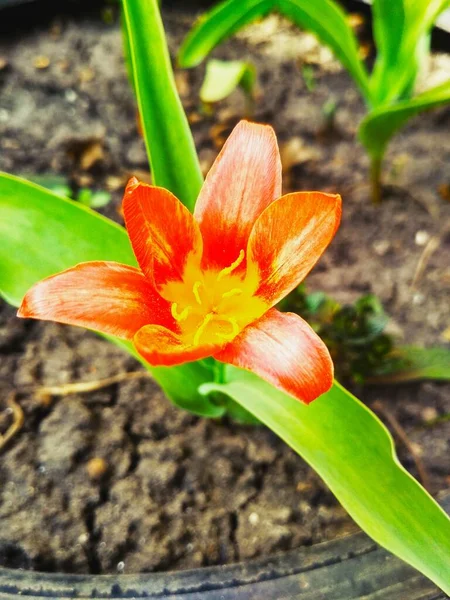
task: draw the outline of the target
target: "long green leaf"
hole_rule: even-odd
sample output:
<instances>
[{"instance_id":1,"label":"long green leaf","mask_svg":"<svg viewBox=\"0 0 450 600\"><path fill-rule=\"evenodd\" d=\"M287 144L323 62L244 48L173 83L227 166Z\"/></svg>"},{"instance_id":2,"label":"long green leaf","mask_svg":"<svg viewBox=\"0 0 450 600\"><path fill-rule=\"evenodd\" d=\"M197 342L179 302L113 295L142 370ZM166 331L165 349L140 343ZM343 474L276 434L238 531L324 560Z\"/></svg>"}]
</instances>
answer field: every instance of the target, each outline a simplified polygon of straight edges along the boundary
<instances>
[{"instance_id":1,"label":"long green leaf","mask_svg":"<svg viewBox=\"0 0 450 600\"><path fill-rule=\"evenodd\" d=\"M380 159L384 154L388 143L394 133L398 130L412 117L422 112L450 102L450 79L449 81L410 100L400 102L394 105L386 107L379 107L367 115L361 123L358 132L359 138L373 159Z\"/></svg>"},{"instance_id":2,"label":"long green leaf","mask_svg":"<svg viewBox=\"0 0 450 600\"><path fill-rule=\"evenodd\" d=\"M425 379L430 379L446 381L450 381L450 349L444 348L424 348L412 346L401 346L394 349L387 357L384 364L367 381L373 383L394 383Z\"/></svg>"},{"instance_id":3,"label":"long green leaf","mask_svg":"<svg viewBox=\"0 0 450 600\"><path fill-rule=\"evenodd\" d=\"M370 81L371 90L375 105L387 104L399 98L404 98L407 91L412 92L417 73L424 57L429 53L429 37L430 31L436 19L443 10L450 5L449 0L374 0L373 7L373 27L377 50L377 57Z\"/></svg>"},{"instance_id":4,"label":"long green leaf","mask_svg":"<svg viewBox=\"0 0 450 600\"><path fill-rule=\"evenodd\" d=\"M371 103L370 87L367 73L358 53L358 45L354 34L348 23L345 13L334 0L277 0L276 4L277 10L299 26L309 30L317 36L322 42L330 47L336 56L348 70L357 84L367 103Z\"/></svg>"},{"instance_id":5,"label":"long green leaf","mask_svg":"<svg viewBox=\"0 0 450 600\"><path fill-rule=\"evenodd\" d=\"M305 28L316 34L321 41L328 45L351 73L365 98L370 104L370 91L367 73L359 57L357 41L347 21L345 14L336 3L330 0L263 0L225 0L203 16L187 36L180 49L179 60L181 66L192 67L200 63L211 51L214 47L250 22L265 15L271 10L279 12L301 27Z\"/></svg>"},{"instance_id":6,"label":"long green leaf","mask_svg":"<svg viewBox=\"0 0 450 600\"><path fill-rule=\"evenodd\" d=\"M185 39L179 51L178 60L180 66L187 68L194 67L204 60L214 47L247 24L266 15L273 7L275 0L225 0L203 15L194 26Z\"/></svg>"},{"instance_id":7,"label":"long green leaf","mask_svg":"<svg viewBox=\"0 0 450 600\"><path fill-rule=\"evenodd\" d=\"M377 542L424 573L445 591L450 593L450 520L430 496L403 468L396 457L392 440L387 430L371 411L338 384L308 407L275 389L252 374L230 367L227 372L229 382L222 384L206 384L201 388L204 393L218 391L228 395L269 427L309 463L323 479L356 522Z\"/></svg>"},{"instance_id":8,"label":"long green leaf","mask_svg":"<svg viewBox=\"0 0 450 600\"><path fill-rule=\"evenodd\" d=\"M67 200L37 185L0 172L0 293L11 305L18 306L27 290L37 281L81 262L95 260L112 260L135 266L136 262L126 232L123 228L81 204ZM179 405L197 414L208 416L220 416L224 410L202 396L197 391L199 385L212 378L211 371L201 363L192 363L170 368L149 366L140 358L169 397ZM109 336L107 337L139 359L130 343Z\"/></svg>"},{"instance_id":9,"label":"long green leaf","mask_svg":"<svg viewBox=\"0 0 450 600\"><path fill-rule=\"evenodd\" d=\"M153 179L156 184L170 190L192 211L203 180L189 125L176 89L171 63L157 1L153 0L123 0L123 15L126 34L125 46L129 53L134 75L133 80L138 102L144 136L152 171Z\"/></svg>"}]
</instances>

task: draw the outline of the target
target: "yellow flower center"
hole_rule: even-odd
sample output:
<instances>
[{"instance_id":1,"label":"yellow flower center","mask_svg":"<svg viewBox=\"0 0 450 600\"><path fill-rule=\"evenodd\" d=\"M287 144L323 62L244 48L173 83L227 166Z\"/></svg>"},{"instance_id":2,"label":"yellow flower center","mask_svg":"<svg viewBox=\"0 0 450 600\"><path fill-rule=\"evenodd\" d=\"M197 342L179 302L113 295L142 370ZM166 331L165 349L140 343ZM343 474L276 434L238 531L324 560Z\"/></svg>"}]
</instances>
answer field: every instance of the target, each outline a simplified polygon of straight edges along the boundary
<instances>
[{"instance_id":1,"label":"yellow flower center","mask_svg":"<svg viewBox=\"0 0 450 600\"><path fill-rule=\"evenodd\" d=\"M245 251L241 250L236 260L229 266L219 271L215 270L202 271L197 264L188 263L185 269L183 281L167 283L160 291L161 295L171 303L171 312L178 325L186 344L193 346L212 344L219 344L230 341L236 337L245 326L262 315L269 307L259 298L254 296L256 285L245 279L245 275L235 274L236 269L241 265L245 258Z\"/></svg>"}]
</instances>

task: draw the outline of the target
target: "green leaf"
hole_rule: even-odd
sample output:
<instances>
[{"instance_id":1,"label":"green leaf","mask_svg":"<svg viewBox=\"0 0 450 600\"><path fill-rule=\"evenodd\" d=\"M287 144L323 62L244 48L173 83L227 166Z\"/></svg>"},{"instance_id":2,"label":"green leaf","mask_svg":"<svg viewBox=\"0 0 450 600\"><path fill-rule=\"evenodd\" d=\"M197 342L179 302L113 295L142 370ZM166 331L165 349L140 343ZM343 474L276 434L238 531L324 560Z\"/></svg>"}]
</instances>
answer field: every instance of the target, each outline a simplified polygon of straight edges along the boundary
<instances>
[{"instance_id":1,"label":"green leaf","mask_svg":"<svg viewBox=\"0 0 450 600\"><path fill-rule=\"evenodd\" d=\"M421 94L410 100L402 101L394 105L385 107L380 107L372 111L364 118L359 127L358 134L359 138L367 150L372 159L381 159L392 136L398 130L412 117L422 112L450 102L450 80L443 84Z\"/></svg>"},{"instance_id":2,"label":"green leaf","mask_svg":"<svg viewBox=\"0 0 450 600\"><path fill-rule=\"evenodd\" d=\"M354 79L364 97L369 105L371 100L368 76L365 68L359 56L358 44L354 34L348 22L345 12L332 0L277 0L276 7L278 11L300 27L307 29L316 35L320 41L329 46L336 56L348 70Z\"/></svg>"},{"instance_id":3,"label":"green leaf","mask_svg":"<svg viewBox=\"0 0 450 600\"><path fill-rule=\"evenodd\" d=\"M212 59L207 62L205 77L200 90L200 99L206 103L213 103L218 102L227 97L239 86L244 90L249 97L253 95L256 78L256 70L253 64L243 61L224 61Z\"/></svg>"},{"instance_id":4,"label":"green leaf","mask_svg":"<svg viewBox=\"0 0 450 600\"><path fill-rule=\"evenodd\" d=\"M328 45L351 73L367 101L370 102L370 91L367 73L359 57L357 41L342 9L331 0L276 0L226 0L201 17L183 42L179 55L179 64L184 67L193 67L200 63L211 51L214 47L253 20L263 17L271 10L279 12L301 27L305 28L316 34L321 41Z\"/></svg>"},{"instance_id":5,"label":"green leaf","mask_svg":"<svg viewBox=\"0 0 450 600\"><path fill-rule=\"evenodd\" d=\"M308 406L275 389L251 373L228 367L228 382L223 384L206 384L200 389L203 393L220 392L228 395L270 428L309 463L323 479L355 521L378 543L421 571L448 593L450 589L450 520L430 496L399 463L395 453L392 439L384 426L372 412L337 383L325 394Z\"/></svg>"},{"instance_id":6,"label":"green leaf","mask_svg":"<svg viewBox=\"0 0 450 600\"><path fill-rule=\"evenodd\" d=\"M377 50L377 57L370 82L375 105L386 104L412 93L418 70L423 60L429 52L429 37L430 31L436 19L443 10L450 5L449 0L375 0L373 4L373 27Z\"/></svg>"},{"instance_id":7,"label":"green leaf","mask_svg":"<svg viewBox=\"0 0 450 600\"><path fill-rule=\"evenodd\" d=\"M88 188L82 188L79 192L76 200L82 204L91 208L100 208L106 206L111 200L111 193L104 191L93 191Z\"/></svg>"},{"instance_id":8,"label":"green leaf","mask_svg":"<svg viewBox=\"0 0 450 600\"><path fill-rule=\"evenodd\" d=\"M0 293L11 305L18 306L27 290L36 282L50 275L85 261L98 260L111 260L135 266L136 262L125 229L81 204L63 198L39 186L9 175L0 173ZM225 410L199 394L197 390L200 384L212 379L212 369L201 363L188 363L175 368L151 367L137 355L130 343L108 336L110 340L128 351L145 365L170 398L180 406L200 415L209 416L220 416Z\"/></svg>"},{"instance_id":9,"label":"green leaf","mask_svg":"<svg viewBox=\"0 0 450 600\"><path fill-rule=\"evenodd\" d=\"M396 348L388 354L383 363L376 371L374 375L366 380L371 383L394 383L425 379L429 379L450 381L450 350L445 348L424 348L412 346L401 346Z\"/></svg>"},{"instance_id":10,"label":"green leaf","mask_svg":"<svg viewBox=\"0 0 450 600\"><path fill-rule=\"evenodd\" d=\"M198 66L217 45L247 24L266 15L272 8L277 0L225 0L206 13L198 20L185 39L179 51L178 60L180 66L187 68Z\"/></svg>"},{"instance_id":11,"label":"green leaf","mask_svg":"<svg viewBox=\"0 0 450 600\"><path fill-rule=\"evenodd\" d=\"M198 159L189 125L176 89L171 63L157 1L153 0L123 0L123 18L127 36L125 43L134 74L132 79L137 97L145 141L155 184L170 190L192 211L203 181Z\"/></svg>"}]
</instances>

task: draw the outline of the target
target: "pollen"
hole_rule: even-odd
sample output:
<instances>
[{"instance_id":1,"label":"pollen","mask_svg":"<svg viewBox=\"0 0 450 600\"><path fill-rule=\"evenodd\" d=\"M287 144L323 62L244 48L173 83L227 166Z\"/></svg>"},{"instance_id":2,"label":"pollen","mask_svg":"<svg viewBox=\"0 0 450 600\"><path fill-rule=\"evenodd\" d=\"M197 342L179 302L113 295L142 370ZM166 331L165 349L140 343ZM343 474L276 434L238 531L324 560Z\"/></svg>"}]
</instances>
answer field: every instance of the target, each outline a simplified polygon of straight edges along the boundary
<instances>
[{"instance_id":1,"label":"pollen","mask_svg":"<svg viewBox=\"0 0 450 600\"><path fill-rule=\"evenodd\" d=\"M243 261L245 257L245 252L244 250L240 250L238 258L228 267L225 268L220 271L217 277L217 281L219 281L224 277L232 273Z\"/></svg>"},{"instance_id":2,"label":"pollen","mask_svg":"<svg viewBox=\"0 0 450 600\"><path fill-rule=\"evenodd\" d=\"M185 320L190 312L191 308L190 306L185 307L179 314L178 310L178 306L176 302L173 302L171 306L171 313L174 319L179 322Z\"/></svg>"}]
</instances>

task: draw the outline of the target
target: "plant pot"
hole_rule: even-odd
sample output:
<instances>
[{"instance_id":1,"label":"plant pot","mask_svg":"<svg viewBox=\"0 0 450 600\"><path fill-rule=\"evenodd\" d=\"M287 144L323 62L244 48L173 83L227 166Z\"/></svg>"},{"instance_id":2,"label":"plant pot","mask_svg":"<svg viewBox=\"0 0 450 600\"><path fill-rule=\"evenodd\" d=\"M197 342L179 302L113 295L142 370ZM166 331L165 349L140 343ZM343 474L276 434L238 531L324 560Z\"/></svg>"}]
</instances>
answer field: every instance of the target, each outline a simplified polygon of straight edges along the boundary
<instances>
[{"instance_id":1,"label":"plant pot","mask_svg":"<svg viewBox=\"0 0 450 600\"><path fill-rule=\"evenodd\" d=\"M128 575L76 575L43 573L0 568L0 599L5 600L19 596L29 599L56 598L60 600L71 598L88 598L92 600L108 598L137 598L179 600L342 600L358 599L373 600L443 600L447 597L430 581L415 570L378 546L362 532L350 536L284 553L268 558L221 567L211 567L177 572ZM450 512L450 494L441 503Z\"/></svg>"}]
</instances>

